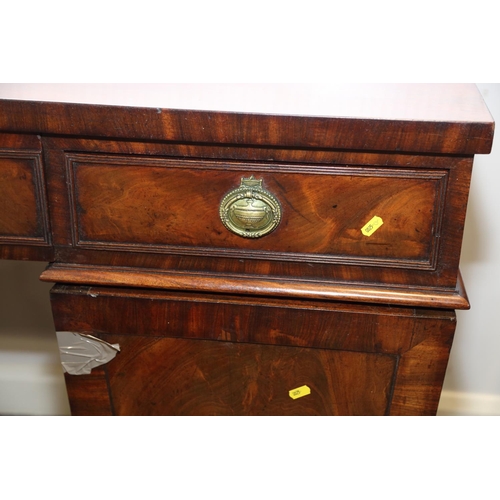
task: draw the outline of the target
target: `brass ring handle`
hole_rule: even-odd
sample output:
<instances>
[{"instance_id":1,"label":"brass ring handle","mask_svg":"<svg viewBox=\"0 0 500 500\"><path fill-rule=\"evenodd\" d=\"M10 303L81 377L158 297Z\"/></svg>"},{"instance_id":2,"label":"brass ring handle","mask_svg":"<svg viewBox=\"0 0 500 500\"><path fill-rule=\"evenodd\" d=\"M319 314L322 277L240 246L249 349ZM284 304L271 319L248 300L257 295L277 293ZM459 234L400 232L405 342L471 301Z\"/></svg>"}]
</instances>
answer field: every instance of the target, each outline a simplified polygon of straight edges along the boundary
<instances>
[{"instance_id":1,"label":"brass ring handle","mask_svg":"<svg viewBox=\"0 0 500 500\"><path fill-rule=\"evenodd\" d=\"M281 206L275 196L262 187L262 180L256 180L253 175L249 179L242 178L240 186L227 193L222 200L220 206L220 217L225 227L232 232L240 236L247 238L259 238L271 232L277 227L281 220Z\"/></svg>"}]
</instances>

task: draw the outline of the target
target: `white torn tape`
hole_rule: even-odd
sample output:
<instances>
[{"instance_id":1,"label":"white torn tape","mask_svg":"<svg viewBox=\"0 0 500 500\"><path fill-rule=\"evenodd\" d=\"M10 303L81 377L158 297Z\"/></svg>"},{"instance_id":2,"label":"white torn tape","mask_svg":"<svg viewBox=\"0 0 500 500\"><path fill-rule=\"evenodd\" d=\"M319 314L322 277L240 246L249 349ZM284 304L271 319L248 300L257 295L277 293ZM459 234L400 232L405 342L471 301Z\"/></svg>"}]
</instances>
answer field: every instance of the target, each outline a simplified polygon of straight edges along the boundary
<instances>
[{"instance_id":1,"label":"white torn tape","mask_svg":"<svg viewBox=\"0 0 500 500\"><path fill-rule=\"evenodd\" d=\"M56 332L60 353L60 357L64 372L73 375L79 375L90 374L92 369L107 363L113 359L120 350L119 344L111 344L90 335L86 334L71 332Z\"/></svg>"}]
</instances>

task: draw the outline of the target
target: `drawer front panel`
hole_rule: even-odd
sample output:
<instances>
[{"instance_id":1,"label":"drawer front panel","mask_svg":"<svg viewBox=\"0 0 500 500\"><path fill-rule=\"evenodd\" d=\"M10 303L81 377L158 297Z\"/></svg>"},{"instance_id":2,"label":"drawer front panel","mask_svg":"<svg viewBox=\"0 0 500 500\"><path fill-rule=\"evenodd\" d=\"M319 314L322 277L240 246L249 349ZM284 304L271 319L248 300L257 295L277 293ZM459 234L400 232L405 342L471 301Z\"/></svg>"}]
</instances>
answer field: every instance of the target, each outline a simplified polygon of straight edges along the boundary
<instances>
[{"instance_id":1,"label":"drawer front panel","mask_svg":"<svg viewBox=\"0 0 500 500\"><path fill-rule=\"evenodd\" d=\"M234 163L68 154L67 159L70 192L73 245L82 248L208 255L313 262L376 265L430 270L435 268L444 197L448 175L446 170L385 169L364 167L320 167ZM221 201L228 192L240 186L241 179L252 177L262 181L263 187L277 199L281 207L281 221L275 230L261 238L248 239L232 233L222 223L219 211ZM361 232L376 217L384 223L370 235Z\"/></svg>"},{"instance_id":2,"label":"drawer front panel","mask_svg":"<svg viewBox=\"0 0 500 500\"><path fill-rule=\"evenodd\" d=\"M23 245L49 245L50 238L49 233L47 208L40 154L23 152L0 152L0 244L5 243Z\"/></svg>"},{"instance_id":3,"label":"drawer front panel","mask_svg":"<svg viewBox=\"0 0 500 500\"><path fill-rule=\"evenodd\" d=\"M307 301L303 302L269 298L230 297L223 295L205 295L162 291L62 285L56 285L51 292L51 300L58 331L92 332L135 335L148 337L163 336L191 339L211 340L331 349L399 354L409 349L413 338L415 318L413 309L395 311L377 306L336 304L335 302Z\"/></svg>"}]
</instances>

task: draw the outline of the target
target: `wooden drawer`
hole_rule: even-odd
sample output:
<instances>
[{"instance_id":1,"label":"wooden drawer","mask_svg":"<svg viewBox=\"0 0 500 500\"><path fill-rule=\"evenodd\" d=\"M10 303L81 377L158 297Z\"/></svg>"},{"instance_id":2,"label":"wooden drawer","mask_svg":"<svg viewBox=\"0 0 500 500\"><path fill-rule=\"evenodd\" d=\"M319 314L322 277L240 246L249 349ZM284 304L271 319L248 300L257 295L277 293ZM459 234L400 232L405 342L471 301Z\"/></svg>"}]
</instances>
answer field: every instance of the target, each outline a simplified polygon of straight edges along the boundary
<instances>
[{"instance_id":1,"label":"wooden drawer","mask_svg":"<svg viewBox=\"0 0 500 500\"><path fill-rule=\"evenodd\" d=\"M366 167L318 167L303 165L234 163L121 157L115 158L101 158L96 155L72 155L69 159L71 180L72 218L75 246L85 248L204 255L220 255L249 258L380 266L431 270L435 268L442 223L448 174L446 170L381 169ZM280 203L281 220L274 231L259 238L246 238L233 233L224 226L220 216L220 207L225 194L240 186L242 178L262 180L263 185ZM367 236L361 230L375 215L383 220L383 227Z\"/></svg>"},{"instance_id":2,"label":"wooden drawer","mask_svg":"<svg viewBox=\"0 0 500 500\"><path fill-rule=\"evenodd\" d=\"M119 343L122 351L108 363L83 376L66 376L73 414L276 415L435 415L455 327L455 308L468 308L458 271L473 157L491 151L494 122L473 85L414 85L341 88L334 86L260 86L249 90L235 85L232 105L227 102L224 88L199 87L200 98L177 101L175 88L167 87L158 107L132 107L32 101L0 101L0 131L10 136L1 141L0 194L7 204L0 216L0 257L35 258L41 255L25 250L45 247L50 265L41 279L57 283L51 295L56 330L98 336L97 344ZM295 400L289 394L306 385L311 392Z\"/></svg>"},{"instance_id":3,"label":"wooden drawer","mask_svg":"<svg viewBox=\"0 0 500 500\"><path fill-rule=\"evenodd\" d=\"M241 275L328 282L375 283L437 287L454 291L457 283L459 252L462 237L472 164L472 158L405 155L343 153L328 151L301 152L278 149L255 148L249 153L248 148L196 146L67 139L47 140L51 184L53 192L54 238L63 262L107 266L144 267L218 276ZM252 228L248 238L235 233L224 220L224 200L243 185L257 184L276 202L278 223L266 234L256 238ZM375 219L381 224L371 232L365 230Z\"/></svg>"},{"instance_id":4,"label":"wooden drawer","mask_svg":"<svg viewBox=\"0 0 500 500\"><path fill-rule=\"evenodd\" d=\"M50 246L51 242L43 165L40 139L33 136L20 136L12 134L0 134L0 258L34 259L48 260L52 254Z\"/></svg>"},{"instance_id":5,"label":"wooden drawer","mask_svg":"<svg viewBox=\"0 0 500 500\"><path fill-rule=\"evenodd\" d=\"M113 344L119 344L121 350L113 360L88 376L66 375L74 413L114 413L118 415L142 414L223 415L342 415L435 414L455 326L455 315L451 312L382 307L315 301L293 301L97 287L82 287L59 285L52 290L51 301L57 330L91 334ZM291 399L289 392L305 385L311 390L311 394L299 399ZM91 383L101 397L89 405L85 385Z\"/></svg>"}]
</instances>

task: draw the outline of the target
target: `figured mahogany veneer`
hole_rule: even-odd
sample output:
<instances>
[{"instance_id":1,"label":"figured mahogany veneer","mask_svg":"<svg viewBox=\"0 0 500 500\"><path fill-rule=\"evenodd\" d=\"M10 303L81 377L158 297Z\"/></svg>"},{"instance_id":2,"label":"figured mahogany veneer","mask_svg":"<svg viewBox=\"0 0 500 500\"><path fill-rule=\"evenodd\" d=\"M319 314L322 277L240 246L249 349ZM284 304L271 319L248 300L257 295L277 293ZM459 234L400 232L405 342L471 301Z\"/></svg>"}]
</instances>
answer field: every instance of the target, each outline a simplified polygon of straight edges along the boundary
<instances>
[{"instance_id":1,"label":"figured mahogany veneer","mask_svg":"<svg viewBox=\"0 0 500 500\"><path fill-rule=\"evenodd\" d=\"M143 141L170 141L178 143L243 144L258 146L281 146L289 148L333 148L342 150L389 151L393 152L408 151L443 154L485 154L490 152L493 135L492 119L476 87L470 84L444 85L437 84L411 85L367 85L352 92L332 84L306 84L298 94L293 84L268 85L245 92L232 85L233 99L229 104L224 97L225 88L205 85L195 90L196 94L180 100L174 90L165 89L165 96L149 107L110 106L93 104L91 91L75 102L86 102L90 104L44 102L43 98L35 98L28 101L3 101L0 117L0 130L37 134L136 139ZM373 101L367 100L366 95L374 95ZM111 92L110 101L115 101Z\"/></svg>"},{"instance_id":2,"label":"figured mahogany veneer","mask_svg":"<svg viewBox=\"0 0 500 500\"><path fill-rule=\"evenodd\" d=\"M187 266L184 271L222 276L234 273L331 282L338 281L442 288L449 293L455 292L460 254L456 250L461 244L472 165L472 158L405 155L346 153L336 151L265 149L234 146L224 148L196 145L147 144L134 142L49 138L44 140L48 176L52 191L52 221L54 242L62 261L81 264L160 268L173 256L185 256L179 264L167 263L169 269ZM264 186L276 196L282 207L282 221L272 233L261 239L247 240L227 231L219 217L219 205L225 194L239 185L241 178L253 176L263 180ZM384 226L370 237L361 234L361 229L375 214L384 220Z\"/></svg>"},{"instance_id":3,"label":"figured mahogany veneer","mask_svg":"<svg viewBox=\"0 0 500 500\"><path fill-rule=\"evenodd\" d=\"M56 329L91 334L121 346L121 352L110 363L82 377L66 376L73 414L134 415L424 415L435 414L455 327L455 310L470 307L460 278L459 262L474 155L491 151L494 123L474 85L403 85L338 87L306 84L256 87L170 86L156 108L0 99L0 258L49 260L41 279L57 283L51 295ZM226 229L218 209L225 195L241 185L242 179L256 179L276 199L280 209L280 224L262 238L244 238ZM287 393L304 384L311 388L311 394L295 401ZM252 195L246 194L245 224L254 219ZM372 233L361 232L372 219L384 222Z\"/></svg>"},{"instance_id":4,"label":"figured mahogany veneer","mask_svg":"<svg viewBox=\"0 0 500 500\"><path fill-rule=\"evenodd\" d=\"M52 261L53 252L51 246L51 238L47 204L47 199L40 139L32 136L24 136L0 133L0 257L28 259L45 258Z\"/></svg>"},{"instance_id":5,"label":"figured mahogany veneer","mask_svg":"<svg viewBox=\"0 0 500 500\"><path fill-rule=\"evenodd\" d=\"M109 400L103 398L96 408L93 401L85 404L86 384L82 385L78 377L67 377L67 382L77 401L72 409L74 413L107 414L110 404L115 415L181 414L186 415L398 415L411 414L430 415L436 412L455 326L454 312L313 301L304 301L155 291L58 285L51 293L56 328L61 331L91 332L106 341L120 344L121 350L116 359L100 371L100 379L109 386ZM289 391L304 385L311 388L311 395L297 400L289 398Z\"/></svg>"},{"instance_id":6,"label":"figured mahogany veneer","mask_svg":"<svg viewBox=\"0 0 500 500\"><path fill-rule=\"evenodd\" d=\"M223 252L227 256L294 261L299 260L330 263L364 264L420 268L432 270L435 264L443 207L442 199L446 190L448 171L406 170L345 167L316 169L307 165L250 164L141 158L85 156L74 155L67 157L72 201L73 244L81 248L171 253L176 252L216 255ZM253 175L265 179L267 188L281 202L283 217L278 229L264 238L249 242L222 228L218 212L221 196L237 185L238 179ZM374 215L379 214L385 218L387 227L374 238L360 238L360 230Z\"/></svg>"}]
</instances>

